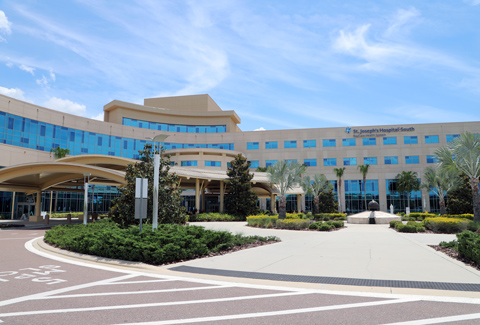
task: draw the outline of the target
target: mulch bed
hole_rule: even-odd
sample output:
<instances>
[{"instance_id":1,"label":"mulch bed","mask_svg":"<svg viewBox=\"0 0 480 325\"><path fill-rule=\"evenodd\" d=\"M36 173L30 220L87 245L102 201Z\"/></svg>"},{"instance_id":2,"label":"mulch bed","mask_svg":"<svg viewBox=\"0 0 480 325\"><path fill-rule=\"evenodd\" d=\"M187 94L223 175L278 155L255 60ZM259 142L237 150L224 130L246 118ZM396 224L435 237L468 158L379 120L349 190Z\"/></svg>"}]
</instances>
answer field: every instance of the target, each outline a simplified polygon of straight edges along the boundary
<instances>
[{"instance_id":1,"label":"mulch bed","mask_svg":"<svg viewBox=\"0 0 480 325\"><path fill-rule=\"evenodd\" d=\"M480 271L480 265L478 265L471 261L464 258L459 257L459 253L456 250L438 245L428 245L437 251L441 252L445 254L454 259L455 259Z\"/></svg>"}]
</instances>

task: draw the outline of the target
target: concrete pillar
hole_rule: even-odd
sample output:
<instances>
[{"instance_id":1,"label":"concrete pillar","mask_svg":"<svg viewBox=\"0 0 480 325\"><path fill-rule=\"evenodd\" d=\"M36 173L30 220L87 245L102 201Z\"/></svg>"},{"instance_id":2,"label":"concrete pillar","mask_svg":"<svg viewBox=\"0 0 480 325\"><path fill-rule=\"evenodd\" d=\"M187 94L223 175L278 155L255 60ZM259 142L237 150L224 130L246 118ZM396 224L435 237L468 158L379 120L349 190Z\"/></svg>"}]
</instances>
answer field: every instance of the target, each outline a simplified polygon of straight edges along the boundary
<instances>
[{"instance_id":1,"label":"concrete pillar","mask_svg":"<svg viewBox=\"0 0 480 325\"><path fill-rule=\"evenodd\" d=\"M33 216L29 216L29 221L32 222L42 222L43 220L42 216L41 215L41 191L37 191L36 193L35 206L35 215Z\"/></svg>"},{"instance_id":2,"label":"concrete pillar","mask_svg":"<svg viewBox=\"0 0 480 325\"><path fill-rule=\"evenodd\" d=\"M224 213L224 181L220 181L220 205L219 207L220 213Z\"/></svg>"},{"instance_id":3,"label":"concrete pillar","mask_svg":"<svg viewBox=\"0 0 480 325\"><path fill-rule=\"evenodd\" d=\"M12 221L14 219L15 203L15 198L16 192L13 192L12 197L12 204L11 217Z\"/></svg>"},{"instance_id":4,"label":"concrete pillar","mask_svg":"<svg viewBox=\"0 0 480 325\"><path fill-rule=\"evenodd\" d=\"M200 209L200 182L198 178L195 181L195 208L197 212L197 214Z\"/></svg>"},{"instance_id":5,"label":"concrete pillar","mask_svg":"<svg viewBox=\"0 0 480 325\"><path fill-rule=\"evenodd\" d=\"M301 206L302 208L301 203L302 203L301 198L301 194L297 194L296 197L297 195L297 213L301 213L301 209L302 211Z\"/></svg>"},{"instance_id":6,"label":"concrete pillar","mask_svg":"<svg viewBox=\"0 0 480 325\"><path fill-rule=\"evenodd\" d=\"M271 194L271 211L272 213L276 213L276 198L275 194Z\"/></svg>"}]
</instances>

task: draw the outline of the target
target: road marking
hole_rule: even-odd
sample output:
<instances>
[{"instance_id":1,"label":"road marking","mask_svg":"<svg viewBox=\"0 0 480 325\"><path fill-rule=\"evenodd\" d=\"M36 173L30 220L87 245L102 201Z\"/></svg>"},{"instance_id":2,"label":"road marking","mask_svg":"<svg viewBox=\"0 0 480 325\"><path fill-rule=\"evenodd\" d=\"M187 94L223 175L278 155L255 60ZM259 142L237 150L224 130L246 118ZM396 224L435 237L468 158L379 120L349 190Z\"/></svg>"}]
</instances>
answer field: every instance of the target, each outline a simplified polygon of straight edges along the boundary
<instances>
[{"instance_id":1,"label":"road marking","mask_svg":"<svg viewBox=\"0 0 480 325\"><path fill-rule=\"evenodd\" d=\"M436 318L424 319L412 321L393 323L387 324L390 325L410 325L431 324L435 324L447 322L455 322L467 320L480 319L480 313L476 313L474 314L470 314L453 316L449 316Z\"/></svg>"},{"instance_id":2,"label":"road marking","mask_svg":"<svg viewBox=\"0 0 480 325\"><path fill-rule=\"evenodd\" d=\"M79 312L96 311L111 310L133 308L143 308L167 306L186 305L193 304L216 303L220 302L244 300L259 299L279 297L301 295L306 295L301 292L288 292L286 293L267 294L259 295L242 296L236 297L207 299L201 300L179 301L155 303L109 306L64 309L50 310L39 310L23 312L4 313L0 315L0 317L10 317L34 315L46 314L63 313ZM405 302L410 301L418 301L416 300L405 300Z\"/></svg>"},{"instance_id":3,"label":"road marking","mask_svg":"<svg viewBox=\"0 0 480 325\"><path fill-rule=\"evenodd\" d=\"M29 240L32 238L30 237L26 238L0 238L0 240L10 240L8 241L14 240L18 240L20 239L25 240Z\"/></svg>"},{"instance_id":4,"label":"road marking","mask_svg":"<svg viewBox=\"0 0 480 325\"><path fill-rule=\"evenodd\" d=\"M306 308L286 310L281 310L269 312L250 313L242 314L218 316L204 317L185 319L172 320L138 323L130 323L133 324L155 324L159 325L166 324L180 324L202 322L206 322L230 320L249 318L267 317L274 316L294 314L307 313L342 309L368 307L383 305L405 303L419 301L416 299L394 299L396 300L391 300L371 302L358 303L328 306Z\"/></svg>"},{"instance_id":5,"label":"road marking","mask_svg":"<svg viewBox=\"0 0 480 325\"><path fill-rule=\"evenodd\" d=\"M201 287L183 288L156 290L135 291L125 292L109 292L99 293L83 294L63 295L59 295L46 297L36 298L39 299L55 299L69 298L92 297L97 296L120 295L142 294L159 293L163 293L174 292L187 291L204 290L213 289L217 289L230 288L235 286L233 285L226 285L224 286L213 286Z\"/></svg>"},{"instance_id":6,"label":"road marking","mask_svg":"<svg viewBox=\"0 0 480 325\"><path fill-rule=\"evenodd\" d=\"M106 283L100 285L106 285L129 284L147 283L166 282L170 282L175 281L177 280L169 279L162 279L158 280L150 280L132 281L126 281L122 282Z\"/></svg>"}]
</instances>

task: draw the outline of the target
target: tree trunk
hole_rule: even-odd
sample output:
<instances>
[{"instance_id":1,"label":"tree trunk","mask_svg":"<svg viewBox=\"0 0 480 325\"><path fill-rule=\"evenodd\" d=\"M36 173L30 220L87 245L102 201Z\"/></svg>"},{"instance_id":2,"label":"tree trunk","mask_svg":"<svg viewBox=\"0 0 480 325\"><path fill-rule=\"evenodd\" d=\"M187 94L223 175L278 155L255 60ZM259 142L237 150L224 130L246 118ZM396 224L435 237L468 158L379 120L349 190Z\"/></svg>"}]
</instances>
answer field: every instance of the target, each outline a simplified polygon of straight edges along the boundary
<instances>
[{"instance_id":1,"label":"tree trunk","mask_svg":"<svg viewBox=\"0 0 480 325\"><path fill-rule=\"evenodd\" d=\"M476 222L480 222L480 202L479 183L479 179L475 178L470 178L469 182L471 186L472 190L473 203L474 221Z\"/></svg>"},{"instance_id":2,"label":"tree trunk","mask_svg":"<svg viewBox=\"0 0 480 325\"><path fill-rule=\"evenodd\" d=\"M279 201L279 219L285 219L286 217L286 197L284 196L280 196Z\"/></svg>"},{"instance_id":3,"label":"tree trunk","mask_svg":"<svg viewBox=\"0 0 480 325\"><path fill-rule=\"evenodd\" d=\"M446 208L445 201L444 197L440 197L439 200L440 198L439 202L440 206L440 215L442 215L446 214Z\"/></svg>"},{"instance_id":4,"label":"tree trunk","mask_svg":"<svg viewBox=\"0 0 480 325\"><path fill-rule=\"evenodd\" d=\"M366 177L364 177L363 180L363 187L364 203L365 203L364 210L367 211L368 209L367 205L366 192Z\"/></svg>"},{"instance_id":5,"label":"tree trunk","mask_svg":"<svg viewBox=\"0 0 480 325\"><path fill-rule=\"evenodd\" d=\"M341 178L339 178L338 189L338 212L341 213L342 213L341 198Z\"/></svg>"},{"instance_id":6,"label":"tree trunk","mask_svg":"<svg viewBox=\"0 0 480 325\"><path fill-rule=\"evenodd\" d=\"M319 212L319 196L315 196L313 202L314 200L314 214L318 214Z\"/></svg>"}]
</instances>

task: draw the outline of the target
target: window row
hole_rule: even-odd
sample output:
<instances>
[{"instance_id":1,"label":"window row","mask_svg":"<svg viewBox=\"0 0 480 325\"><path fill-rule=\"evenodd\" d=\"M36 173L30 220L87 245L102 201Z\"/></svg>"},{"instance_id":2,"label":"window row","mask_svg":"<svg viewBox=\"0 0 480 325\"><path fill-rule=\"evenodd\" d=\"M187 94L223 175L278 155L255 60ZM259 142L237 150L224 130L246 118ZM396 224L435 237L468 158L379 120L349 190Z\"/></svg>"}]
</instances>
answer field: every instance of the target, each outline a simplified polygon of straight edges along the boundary
<instances>
[{"instance_id":1,"label":"window row","mask_svg":"<svg viewBox=\"0 0 480 325\"><path fill-rule=\"evenodd\" d=\"M403 144L418 144L418 136L403 136ZM373 146L377 145L377 138L361 138L363 146ZM383 145L397 145L397 137L383 137L382 140ZM357 144L356 138L349 138L345 139L342 139L342 146L346 147L351 146L356 146ZM425 143L439 143L439 135L429 135L425 137ZM322 139L323 147L336 147L336 139ZM297 140L286 140L284 143L284 149L293 148L297 148ZM316 140L303 140L303 148L316 148ZM278 141L265 141L265 149L278 149ZM260 149L259 142L247 142L247 149L250 150ZM446 142L448 143L459 137L458 133L454 135L446 135Z\"/></svg>"},{"instance_id":2,"label":"window row","mask_svg":"<svg viewBox=\"0 0 480 325\"><path fill-rule=\"evenodd\" d=\"M394 165L399 163L398 156L389 156L384 158L384 165ZM357 165L357 160L356 156L351 158L343 158L342 160L343 166L353 166ZM420 160L419 156L405 156L405 164L419 164ZM377 157L363 157L363 165L377 165L378 163ZM323 166L337 166L337 158L323 158ZM304 159L303 164L307 166L317 166L317 159ZM435 155L426 155L426 163L437 163L438 161ZM253 160L249 162L251 163L250 168L256 168L260 167L259 160ZM266 160L266 167L273 165L278 161L276 160ZM288 162L297 161L296 159L289 159Z\"/></svg>"},{"instance_id":3,"label":"window row","mask_svg":"<svg viewBox=\"0 0 480 325\"><path fill-rule=\"evenodd\" d=\"M181 161L179 166L186 167L198 166L198 161L194 160L185 160L187 161ZM219 161L205 161L204 164L205 167L221 167L221 162Z\"/></svg>"},{"instance_id":4,"label":"window row","mask_svg":"<svg viewBox=\"0 0 480 325\"><path fill-rule=\"evenodd\" d=\"M226 133L226 125L182 125L161 123L145 121L127 118L124 117L122 121L123 125L135 127L155 130L172 132L189 133Z\"/></svg>"}]
</instances>

